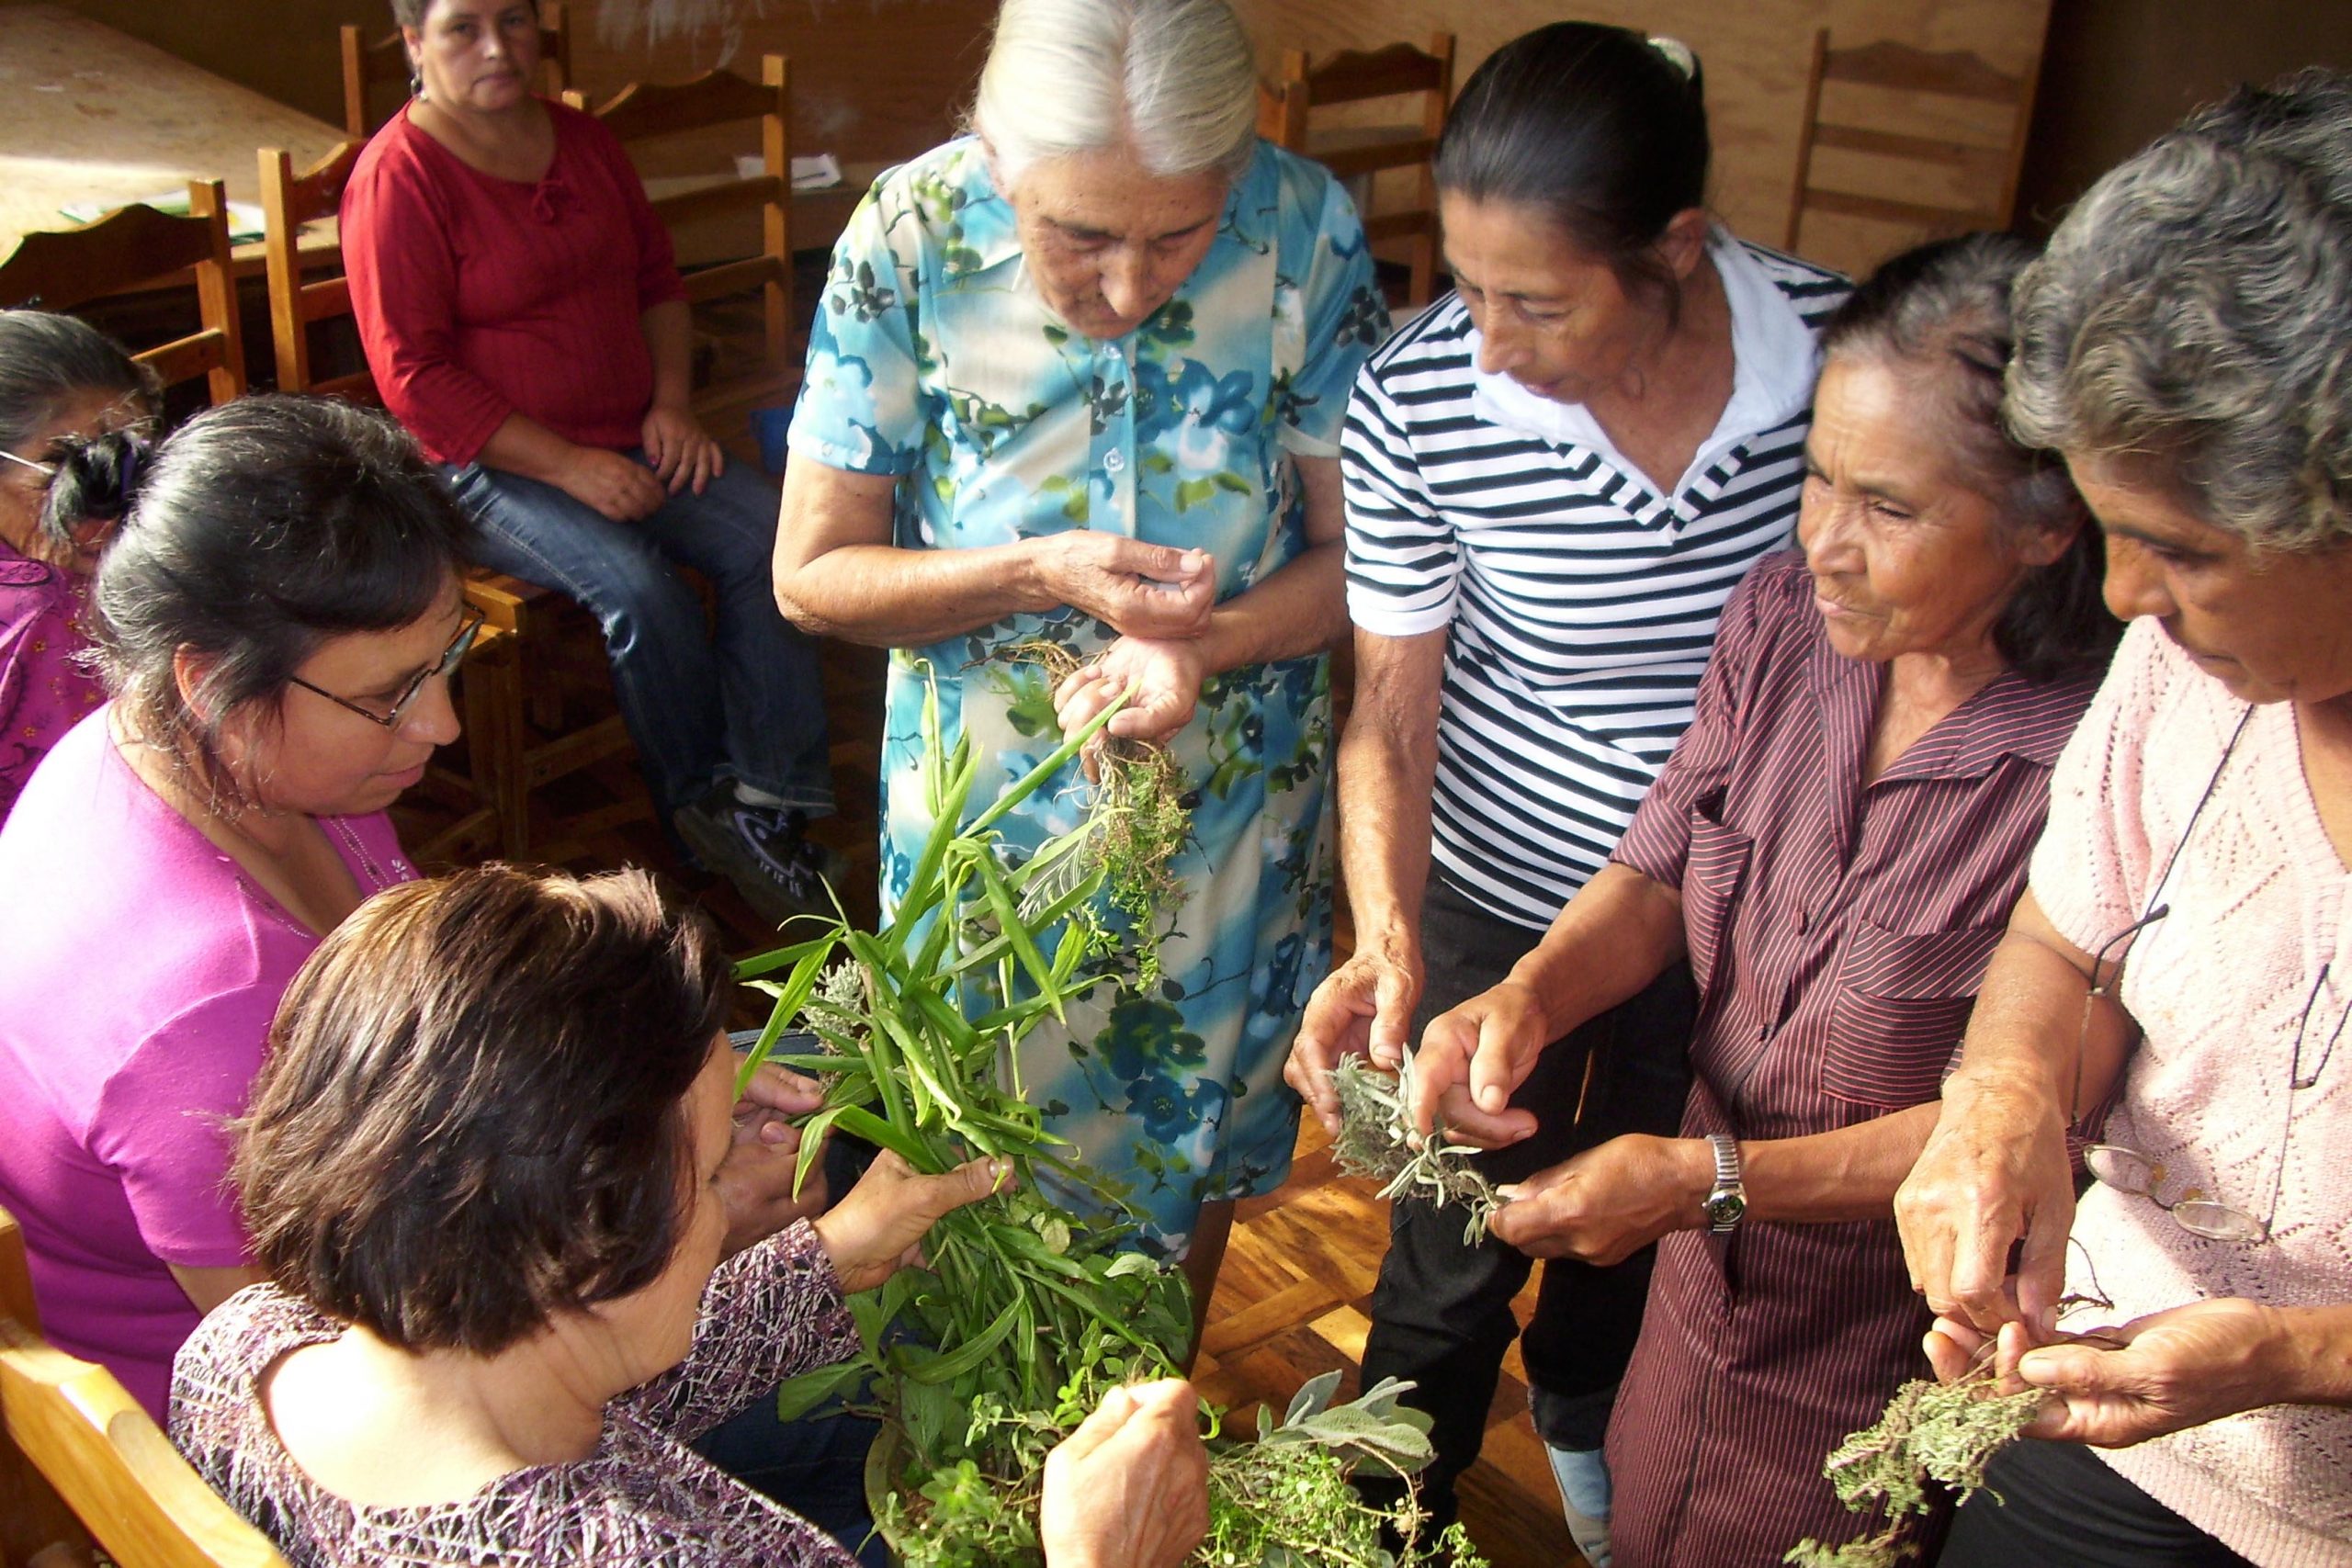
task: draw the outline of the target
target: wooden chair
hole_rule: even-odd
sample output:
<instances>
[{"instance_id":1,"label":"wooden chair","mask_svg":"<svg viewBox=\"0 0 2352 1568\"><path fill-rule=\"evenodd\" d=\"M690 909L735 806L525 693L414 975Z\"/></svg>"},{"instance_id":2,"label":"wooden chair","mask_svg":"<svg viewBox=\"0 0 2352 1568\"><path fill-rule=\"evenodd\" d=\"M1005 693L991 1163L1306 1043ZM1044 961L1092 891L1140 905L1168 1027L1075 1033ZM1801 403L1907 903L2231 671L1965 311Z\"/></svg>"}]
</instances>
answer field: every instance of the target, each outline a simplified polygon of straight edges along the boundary
<instances>
[{"instance_id":1,"label":"wooden chair","mask_svg":"<svg viewBox=\"0 0 2352 1568\"><path fill-rule=\"evenodd\" d=\"M1430 165L1453 92L1455 42L1452 32L1434 33L1426 52L1400 41L1372 52L1344 51L1314 67L1304 51L1285 51L1280 81L1260 91L1260 134L1288 150L1316 159L1360 192L1367 239L1375 243L1398 238L1408 242L1411 269L1407 301L1418 309L1431 297L1440 243L1435 186ZM1326 107L1408 96L1420 98L1419 120L1402 124L1316 128L1311 123L1314 112ZM1374 214L1369 202L1376 175L1386 168L1417 170L1418 197L1406 209Z\"/></svg>"},{"instance_id":2,"label":"wooden chair","mask_svg":"<svg viewBox=\"0 0 2352 1568\"><path fill-rule=\"evenodd\" d=\"M366 42L363 28L347 24L339 28L345 134L363 143L390 115L372 115L371 105L380 87L392 86L404 98L412 69L401 34L397 28L372 43ZM543 94L551 97L560 95L570 84L570 40L561 4L545 0L538 6Z\"/></svg>"},{"instance_id":3,"label":"wooden chair","mask_svg":"<svg viewBox=\"0 0 2352 1568\"><path fill-rule=\"evenodd\" d=\"M560 701L548 691L537 703L540 719L553 739L535 744L525 716L522 648L552 636L552 616L566 602L552 590L500 573L474 568L465 581L466 598L487 617L460 674L459 687L470 767L464 776L436 765L423 788L460 813L451 825L414 847L417 860L445 864L489 851L517 860L531 852L528 802L533 789L628 748L628 736L616 715L567 731ZM352 307L345 276L305 280L297 242L303 224L335 212L363 143L345 141L312 168L296 175L290 156L279 149L261 149L258 157L265 220L265 248L279 389L374 404L381 402L368 369L322 380L313 376L311 332L319 322L351 316Z\"/></svg>"},{"instance_id":4,"label":"wooden chair","mask_svg":"<svg viewBox=\"0 0 2352 1568\"><path fill-rule=\"evenodd\" d=\"M285 1561L264 1537L211 1492L108 1371L62 1353L42 1341L21 1234L13 1217L0 1210L0 1562L35 1568L76 1568L95 1562L94 1545L122 1568L285 1568Z\"/></svg>"},{"instance_id":5,"label":"wooden chair","mask_svg":"<svg viewBox=\"0 0 2352 1568\"><path fill-rule=\"evenodd\" d=\"M189 184L190 215L178 218L142 205L127 206L76 228L27 233L0 266L0 307L36 306L66 312L97 299L147 288L168 287L192 269L200 330L135 355L156 370L167 387L202 375L208 379L210 400L217 405L242 394L246 389L245 364L231 258L227 202L221 181L197 181Z\"/></svg>"},{"instance_id":6,"label":"wooden chair","mask_svg":"<svg viewBox=\"0 0 2352 1568\"><path fill-rule=\"evenodd\" d=\"M593 112L634 154L659 139L760 122L760 174L691 182L676 191L661 191L662 181L648 189L654 211L673 232L703 220L757 209L761 219L761 246L755 254L685 272L687 299L694 307L755 290L763 296L764 362L753 374L717 380L695 390L695 412L714 433L797 383L798 361L792 352L794 284L790 239L789 63L784 55L767 54L757 85L728 70L714 70L680 84L631 83Z\"/></svg>"},{"instance_id":7,"label":"wooden chair","mask_svg":"<svg viewBox=\"0 0 2352 1568\"><path fill-rule=\"evenodd\" d=\"M2039 72L2039 51L2020 76L2007 75L1973 52L1933 52L1884 39L1851 49L1833 49L1827 28L1815 31L1784 249L1797 251L1806 216L1819 212L1909 228L1913 243L1978 230L2002 231L2010 225ZM1913 134L1887 129L1882 115L1864 125L1859 112L1824 113L1825 88L1836 85L1944 101L1943 112L1968 115L1972 104L2006 110L2006 138L1998 146L1943 134ZM1902 197L1863 193L1818 184L1815 155L1826 148L1911 166L1898 179ZM1957 199L1924 199L1940 190L1965 190Z\"/></svg>"}]
</instances>

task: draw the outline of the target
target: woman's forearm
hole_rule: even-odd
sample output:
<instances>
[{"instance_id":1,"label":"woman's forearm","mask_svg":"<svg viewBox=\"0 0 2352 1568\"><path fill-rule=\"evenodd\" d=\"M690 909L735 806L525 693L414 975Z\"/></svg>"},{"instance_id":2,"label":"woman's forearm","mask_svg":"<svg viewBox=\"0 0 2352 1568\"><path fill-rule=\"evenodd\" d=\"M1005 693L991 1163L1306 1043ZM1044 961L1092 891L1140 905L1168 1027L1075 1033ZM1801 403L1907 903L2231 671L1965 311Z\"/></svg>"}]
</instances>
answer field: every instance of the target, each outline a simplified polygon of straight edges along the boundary
<instances>
[{"instance_id":1,"label":"woman's forearm","mask_svg":"<svg viewBox=\"0 0 2352 1568\"><path fill-rule=\"evenodd\" d=\"M561 477L577 457L574 444L518 412L508 415L482 446L475 457L480 464L549 484L559 484Z\"/></svg>"},{"instance_id":2,"label":"woman's forearm","mask_svg":"<svg viewBox=\"0 0 2352 1568\"><path fill-rule=\"evenodd\" d=\"M1447 633L1443 629L1409 637L1393 637L1359 630L1355 637L1355 701L1336 752L1340 853L1358 951L1387 950L1393 957L1417 953L1420 907L1430 860L1431 798L1437 750L1438 705Z\"/></svg>"},{"instance_id":3,"label":"woman's forearm","mask_svg":"<svg viewBox=\"0 0 2352 1568\"><path fill-rule=\"evenodd\" d=\"M1306 656L1330 649L1349 634L1345 599L1343 543L1336 540L1313 546L1253 587L1216 607L1203 638L1204 668L1211 675L1247 666Z\"/></svg>"},{"instance_id":4,"label":"woman's forearm","mask_svg":"<svg viewBox=\"0 0 2352 1568\"><path fill-rule=\"evenodd\" d=\"M1785 1139L1742 1141L1739 1147L1749 1219L1792 1223L1819 1223L1891 1219L1893 1196L1911 1168L1936 1122L1939 1107L1932 1101L1832 1132Z\"/></svg>"},{"instance_id":5,"label":"woman's forearm","mask_svg":"<svg viewBox=\"0 0 2352 1568\"><path fill-rule=\"evenodd\" d=\"M1541 1003L1549 1038L1555 1040L1599 1014L1634 996L1687 952L1679 892L1623 863L1612 862L1588 882L1563 908L1540 943L1514 964L1508 979L1527 986Z\"/></svg>"},{"instance_id":6,"label":"woman's forearm","mask_svg":"<svg viewBox=\"0 0 2352 1568\"><path fill-rule=\"evenodd\" d=\"M641 312L640 329L650 354L654 379L652 406L684 409L690 405L692 391L692 321L690 306L681 299L655 305Z\"/></svg>"},{"instance_id":7,"label":"woman's forearm","mask_svg":"<svg viewBox=\"0 0 2352 1568\"><path fill-rule=\"evenodd\" d=\"M2278 1379L2278 1402L2352 1407L2352 1303L2321 1307L2293 1307L2274 1309L2282 1338L2282 1372Z\"/></svg>"},{"instance_id":8,"label":"woman's forearm","mask_svg":"<svg viewBox=\"0 0 2352 1568\"><path fill-rule=\"evenodd\" d=\"M879 544L839 547L799 568L788 581L779 573L776 594L787 617L808 633L877 648L920 647L973 631L1017 613L1037 613L1056 607L1057 602L1039 591L1027 540L1017 544L958 549L914 550Z\"/></svg>"}]
</instances>

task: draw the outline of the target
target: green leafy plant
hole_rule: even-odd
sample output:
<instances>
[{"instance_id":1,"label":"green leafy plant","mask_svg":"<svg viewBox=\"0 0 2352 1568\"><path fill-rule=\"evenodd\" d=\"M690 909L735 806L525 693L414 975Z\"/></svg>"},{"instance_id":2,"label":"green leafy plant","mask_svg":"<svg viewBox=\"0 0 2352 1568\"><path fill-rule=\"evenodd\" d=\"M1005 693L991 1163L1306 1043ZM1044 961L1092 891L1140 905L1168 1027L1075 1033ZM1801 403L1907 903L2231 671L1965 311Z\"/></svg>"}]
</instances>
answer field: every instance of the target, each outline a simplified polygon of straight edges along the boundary
<instances>
[{"instance_id":1,"label":"green leafy plant","mask_svg":"<svg viewBox=\"0 0 2352 1568\"><path fill-rule=\"evenodd\" d=\"M1783 1562L1804 1568L1883 1568L1917 1556L1918 1544L1905 1538L1909 1519L1934 1507L1928 1482L1941 1483L1960 1503L1984 1487L1984 1470L1991 1458L2017 1438L2036 1415L2043 1398L2038 1390L2002 1396L1989 1364L1949 1383L1918 1379L1903 1384L1875 1426L1853 1434L1828 1456L1823 1470L1845 1505L1855 1511L1882 1510L1884 1518L1878 1533L1833 1547L1808 1538L1785 1555Z\"/></svg>"},{"instance_id":2,"label":"green leafy plant","mask_svg":"<svg viewBox=\"0 0 2352 1568\"><path fill-rule=\"evenodd\" d=\"M982 1154L1008 1160L1019 1184L949 1214L925 1238L925 1267L902 1269L878 1290L850 1299L861 1349L850 1360L790 1380L779 1393L779 1414L790 1419L836 1397L885 1417L865 1473L876 1521L908 1568L991 1568L1041 1564L1035 1521L1045 1455L1118 1384L1168 1375L1191 1333L1191 1308L1179 1273L1122 1245L1133 1232L1125 1212L1022 1098L1015 1051L1023 1035L1091 987L1132 982L1117 943L1161 916L1148 883L1129 884L1143 904L1124 925L1102 918L1102 901L1125 909L1115 879L1142 853L1121 832L1135 798L1099 784L1080 826L1018 859L994 825L1060 772L1120 709L1114 703L966 823L978 768L967 738L943 747L935 693L924 706L922 785L933 823L889 924L870 934L837 917L808 937L738 965L739 976L775 999L744 1070L768 1059L824 1079L825 1099L804 1130L800 1172L804 1179L828 1129L863 1138L934 1173ZM1262 1418L1254 1442L1213 1438L1211 1532L1195 1562L1285 1568L1477 1568L1458 1529L1423 1547L1412 1496L1392 1513L1371 1509L1346 1483L1355 1465L1374 1461L1407 1474L1428 1460L1427 1418L1396 1402L1403 1387L1387 1383L1347 1405L1330 1406L1337 1374L1309 1383L1279 1425ZM1099 1198L1078 1211L1057 1208L1039 1190L1040 1177ZM776 1050L794 1022L817 1038L814 1050ZM1157 844L1182 843L1182 824L1149 826ZM1381 1549L1384 1522L1407 1544L1401 1556Z\"/></svg>"},{"instance_id":3,"label":"green leafy plant","mask_svg":"<svg viewBox=\"0 0 2352 1568\"><path fill-rule=\"evenodd\" d=\"M1491 1216L1503 1201L1485 1177L1467 1161L1476 1149L1448 1141L1442 1123L1433 1136L1419 1139L1414 1128L1408 1092L1411 1055L1408 1052L1401 1075L1385 1074L1359 1056L1344 1057L1333 1072L1333 1086L1340 1104L1340 1128L1331 1148L1336 1162L1348 1173L1384 1183L1378 1197L1420 1196L1437 1204L1457 1204L1466 1209L1464 1244L1476 1247L1484 1237Z\"/></svg>"}]
</instances>

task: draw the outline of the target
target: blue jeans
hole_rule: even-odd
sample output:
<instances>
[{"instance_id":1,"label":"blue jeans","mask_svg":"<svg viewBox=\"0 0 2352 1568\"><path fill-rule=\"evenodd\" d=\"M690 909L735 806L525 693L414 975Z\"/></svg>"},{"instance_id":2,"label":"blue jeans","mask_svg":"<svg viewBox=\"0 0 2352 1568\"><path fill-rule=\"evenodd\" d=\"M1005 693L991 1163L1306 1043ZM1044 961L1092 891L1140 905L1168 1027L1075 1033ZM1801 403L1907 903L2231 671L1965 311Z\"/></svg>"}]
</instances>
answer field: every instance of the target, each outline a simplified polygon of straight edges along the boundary
<instances>
[{"instance_id":1,"label":"blue jeans","mask_svg":"<svg viewBox=\"0 0 2352 1568\"><path fill-rule=\"evenodd\" d=\"M833 809L817 644L783 619L773 596L771 558L779 510L778 492L752 468L731 460L700 496L683 491L640 522L616 523L551 485L477 463L442 468L458 498L482 525L476 557L486 567L556 590L584 606L603 626L618 705L656 801L665 814L699 798L714 783L732 779L817 816ZM672 567L690 567L713 583L717 599L716 636L707 631L702 601Z\"/></svg>"}]
</instances>

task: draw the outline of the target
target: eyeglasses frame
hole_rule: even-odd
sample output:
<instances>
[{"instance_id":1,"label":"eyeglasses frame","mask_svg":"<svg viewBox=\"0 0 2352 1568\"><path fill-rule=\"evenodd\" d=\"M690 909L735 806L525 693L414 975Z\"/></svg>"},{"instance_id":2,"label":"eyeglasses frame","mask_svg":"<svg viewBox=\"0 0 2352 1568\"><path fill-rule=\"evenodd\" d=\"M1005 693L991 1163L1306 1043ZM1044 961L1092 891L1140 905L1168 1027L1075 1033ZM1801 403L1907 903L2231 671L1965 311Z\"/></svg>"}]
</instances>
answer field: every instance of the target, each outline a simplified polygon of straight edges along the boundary
<instances>
[{"instance_id":1,"label":"eyeglasses frame","mask_svg":"<svg viewBox=\"0 0 2352 1568\"><path fill-rule=\"evenodd\" d=\"M387 711L381 714L296 675L288 675L288 682L322 697L390 731L398 732L409 710L430 680L449 675L458 668L486 624L486 615L478 607L469 606L458 632L435 662L418 671Z\"/></svg>"}]
</instances>

